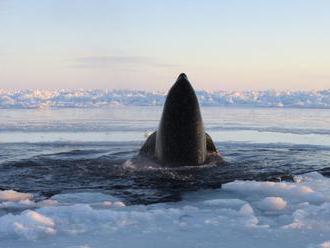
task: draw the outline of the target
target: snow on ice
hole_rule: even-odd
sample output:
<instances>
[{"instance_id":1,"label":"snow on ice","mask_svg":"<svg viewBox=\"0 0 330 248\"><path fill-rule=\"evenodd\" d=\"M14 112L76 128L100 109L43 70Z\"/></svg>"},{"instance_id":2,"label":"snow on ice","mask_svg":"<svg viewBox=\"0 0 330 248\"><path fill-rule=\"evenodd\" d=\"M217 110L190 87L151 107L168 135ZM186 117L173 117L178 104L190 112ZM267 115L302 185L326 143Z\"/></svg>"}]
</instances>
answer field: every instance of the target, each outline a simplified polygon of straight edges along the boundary
<instances>
[{"instance_id":1,"label":"snow on ice","mask_svg":"<svg viewBox=\"0 0 330 248\"><path fill-rule=\"evenodd\" d=\"M83 193L69 193L56 195L49 199L41 201L31 194L21 193L14 191L0 191L0 231L1 247L147 247L309 247L318 247L322 248L330 246L330 179L315 172L295 177L295 183L283 182L236 181L223 185L222 189L204 190L185 194L183 200L175 203L161 203L149 205L127 205L119 199L107 194L89 192ZM23 201L31 201L30 205L23 205Z\"/></svg>"},{"instance_id":2,"label":"snow on ice","mask_svg":"<svg viewBox=\"0 0 330 248\"><path fill-rule=\"evenodd\" d=\"M25 108L91 108L121 105L134 106L156 106L163 105L166 94L163 92L152 92L133 90L81 90L83 89L69 90L65 89L59 90L10 90L0 89L0 108L12 108L16 109ZM286 107L309 108L330 108L330 90L314 91L283 91L279 92L270 90L264 91L245 91L239 92L219 91L215 92L199 91L196 92L202 106L233 106L268 107Z\"/></svg>"}]
</instances>

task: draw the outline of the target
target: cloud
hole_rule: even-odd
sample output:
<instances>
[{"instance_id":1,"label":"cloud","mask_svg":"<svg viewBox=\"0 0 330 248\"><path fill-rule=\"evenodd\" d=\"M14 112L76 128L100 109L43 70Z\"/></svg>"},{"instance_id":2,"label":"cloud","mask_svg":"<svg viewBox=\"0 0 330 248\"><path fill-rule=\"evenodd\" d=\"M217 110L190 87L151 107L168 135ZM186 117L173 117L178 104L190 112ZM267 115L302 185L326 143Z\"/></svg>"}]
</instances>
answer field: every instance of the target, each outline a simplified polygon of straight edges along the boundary
<instances>
[{"instance_id":1,"label":"cloud","mask_svg":"<svg viewBox=\"0 0 330 248\"><path fill-rule=\"evenodd\" d=\"M71 66L75 67L92 68L96 68L113 67L117 66L119 67L126 66L124 67L138 66L161 67L174 67L179 66L174 64L168 64L151 57L137 56L87 56L85 57L80 57L72 59L70 61Z\"/></svg>"}]
</instances>

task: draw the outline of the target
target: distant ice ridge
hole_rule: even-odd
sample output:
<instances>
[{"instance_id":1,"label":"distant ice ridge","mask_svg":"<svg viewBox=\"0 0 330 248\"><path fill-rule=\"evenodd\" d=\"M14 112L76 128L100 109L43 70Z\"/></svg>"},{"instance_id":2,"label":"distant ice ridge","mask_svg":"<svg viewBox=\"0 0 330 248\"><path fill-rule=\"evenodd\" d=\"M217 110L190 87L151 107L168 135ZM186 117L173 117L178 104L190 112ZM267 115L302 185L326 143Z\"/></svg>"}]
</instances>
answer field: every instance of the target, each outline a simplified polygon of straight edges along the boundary
<instances>
[{"instance_id":1,"label":"distant ice ridge","mask_svg":"<svg viewBox=\"0 0 330 248\"><path fill-rule=\"evenodd\" d=\"M0 108L14 108L18 109L31 108L91 108L111 106L115 105L134 106L156 106L164 104L166 94L162 92L154 92L131 90L84 90L80 89L74 90L63 89L59 90L8 90L0 89ZM232 92L226 91L209 92L205 91L197 91L196 93L202 106L238 106L261 107L281 107L285 108L289 107L304 108L330 108L330 89L319 91L275 91L271 90L263 91L236 91Z\"/></svg>"},{"instance_id":2,"label":"distant ice ridge","mask_svg":"<svg viewBox=\"0 0 330 248\"><path fill-rule=\"evenodd\" d=\"M264 247L295 247L318 248L330 247L330 179L314 172L295 177L295 183L277 182L236 181L223 185L223 189L203 190L186 194L182 201L170 203L161 203L149 205L135 205L127 206L121 201L110 195L93 192L68 193L56 195L49 199L38 201L36 196L11 190L0 191L0 233L1 247L107 247L126 247L143 248L154 247L215 247L251 247L255 248Z\"/></svg>"}]
</instances>

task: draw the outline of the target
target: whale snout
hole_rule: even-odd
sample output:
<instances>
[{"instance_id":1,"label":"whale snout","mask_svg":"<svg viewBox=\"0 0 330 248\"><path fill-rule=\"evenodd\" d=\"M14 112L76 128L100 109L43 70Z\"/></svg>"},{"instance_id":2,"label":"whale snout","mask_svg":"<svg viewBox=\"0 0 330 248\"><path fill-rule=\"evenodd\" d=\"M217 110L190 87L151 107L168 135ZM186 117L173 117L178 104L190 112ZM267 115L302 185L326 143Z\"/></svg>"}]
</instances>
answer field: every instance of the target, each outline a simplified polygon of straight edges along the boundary
<instances>
[{"instance_id":1,"label":"whale snout","mask_svg":"<svg viewBox=\"0 0 330 248\"><path fill-rule=\"evenodd\" d=\"M162 115L158 129L146 142L141 151L155 158L163 164L175 166L180 165L198 165L202 164L206 161L208 152L214 153L216 150L212 140L205 132L199 106L198 100L194 90L185 74L181 73L174 84L169 91L165 102ZM208 147L212 147L212 151L209 151Z\"/></svg>"},{"instance_id":2,"label":"whale snout","mask_svg":"<svg viewBox=\"0 0 330 248\"><path fill-rule=\"evenodd\" d=\"M180 73L179 77L178 75L178 81L180 79L184 79L188 80L188 79L185 73Z\"/></svg>"}]
</instances>

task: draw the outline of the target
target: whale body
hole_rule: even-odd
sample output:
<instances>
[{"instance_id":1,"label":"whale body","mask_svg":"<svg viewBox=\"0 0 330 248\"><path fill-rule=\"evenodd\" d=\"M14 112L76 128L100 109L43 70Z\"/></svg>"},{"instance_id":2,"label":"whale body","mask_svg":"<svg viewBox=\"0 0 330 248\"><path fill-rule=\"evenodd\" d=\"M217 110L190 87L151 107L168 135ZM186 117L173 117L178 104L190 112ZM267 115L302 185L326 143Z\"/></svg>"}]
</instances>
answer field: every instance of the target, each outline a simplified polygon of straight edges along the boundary
<instances>
[{"instance_id":1,"label":"whale body","mask_svg":"<svg viewBox=\"0 0 330 248\"><path fill-rule=\"evenodd\" d=\"M177 80L168 93L164 106L162 116L159 125L158 130L150 135L140 150L140 154L148 156L167 166L195 166L207 163L211 157L223 161L215 146L210 136L205 132L199 105L197 97L194 90L185 74L181 73Z\"/></svg>"}]
</instances>

